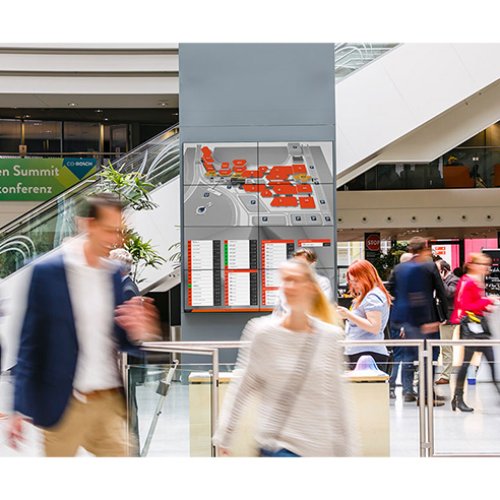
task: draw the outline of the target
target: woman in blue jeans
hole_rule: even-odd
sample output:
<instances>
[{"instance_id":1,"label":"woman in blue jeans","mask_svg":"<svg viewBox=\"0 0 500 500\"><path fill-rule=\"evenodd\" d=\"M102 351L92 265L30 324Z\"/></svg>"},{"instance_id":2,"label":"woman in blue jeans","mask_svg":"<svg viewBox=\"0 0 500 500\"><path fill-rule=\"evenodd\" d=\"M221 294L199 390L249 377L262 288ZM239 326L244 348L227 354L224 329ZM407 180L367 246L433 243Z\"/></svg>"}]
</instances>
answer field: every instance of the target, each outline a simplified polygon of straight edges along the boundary
<instances>
[{"instance_id":1,"label":"woman in blue jeans","mask_svg":"<svg viewBox=\"0 0 500 500\"><path fill-rule=\"evenodd\" d=\"M343 369L343 355L339 341L342 337L342 330L334 324L340 322L333 308L324 295L309 265L303 262L291 260L281 266L282 287L288 306L287 314L283 318L270 315L250 320L245 329L241 340L250 340L250 346L240 349L235 374L241 374L231 383L226 395L213 443L218 447L220 456L230 456L234 434L250 398L256 396L258 403L258 411L255 441L262 457L309 457L350 456L353 452L351 422L346 407L344 382L340 379Z\"/></svg>"}]
</instances>

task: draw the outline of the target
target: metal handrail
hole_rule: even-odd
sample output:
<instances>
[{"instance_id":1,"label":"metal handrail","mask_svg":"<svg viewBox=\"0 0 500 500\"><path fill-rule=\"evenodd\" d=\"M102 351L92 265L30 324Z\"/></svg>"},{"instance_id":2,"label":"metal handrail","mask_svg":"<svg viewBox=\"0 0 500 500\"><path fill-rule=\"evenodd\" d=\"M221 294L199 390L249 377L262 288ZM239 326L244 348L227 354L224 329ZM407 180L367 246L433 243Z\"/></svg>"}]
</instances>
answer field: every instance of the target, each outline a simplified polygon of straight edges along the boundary
<instances>
[{"instance_id":1,"label":"metal handrail","mask_svg":"<svg viewBox=\"0 0 500 500\"><path fill-rule=\"evenodd\" d=\"M429 457L500 457L500 453L445 453L447 452L436 453L435 450L433 410L433 397L432 362L428 362L426 367L427 373L427 392L428 430L429 452ZM491 346L500 345L500 340L489 339L487 340L427 340L428 352L432 352L433 346L462 346L466 347L471 346ZM427 358L432 360L432 355Z\"/></svg>"},{"instance_id":2,"label":"metal handrail","mask_svg":"<svg viewBox=\"0 0 500 500\"><path fill-rule=\"evenodd\" d=\"M382 43L378 44L368 43L341 43L335 45L335 77L337 82L351 75L380 57L384 56L388 52L400 45L396 43Z\"/></svg>"},{"instance_id":3,"label":"metal handrail","mask_svg":"<svg viewBox=\"0 0 500 500\"><path fill-rule=\"evenodd\" d=\"M140 348L145 351L156 352L189 353L198 354L212 354L213 372L212 383L211 430L213 435L216 429L219 415L218 406L219 368L219 349L235 349L251 343L247 341L161 341L157 342L145 342ZM399 340L377 340L355 341L343 340L338 342L343 346L348 345L366 345L370 346L374 345L397 346L418 347L418 358L419 366L424 366L424 340L413 340L401 339ZM419 398L419 428L420 456L425 458L429 445L429 437L425 423L425 408L423 391L420 391ZM212 444L212 456L217 456L217 448ZM217 359L217 366L215 363Z\"/></svg>"},{"instance_id":4,"label":"metal handrail","mask_svg":"<svg viewBox=\"0 0 500 500\"><path fill-rule=\"evenodd\" d=\"M153 346L149 344L163 344L159 342L157 343L147 343L148 345L143 344L140 349L150 352L168 352L178 354L191 354L208 355L212 357L211 402L211 417L210 422L211 436L214 435L217 427L219 410L219 349L192 345L186 348L180 346L170 347L166 345L161 346L159 345ZM122 357L122 373L126 373L127 365L127 357L124 353ZM211 443L211 456L217 456L217 447ZM128 407L128 384L125 385L127 389L126 393L127 399L127 409ZM166 341L164 344L171 344Z\"/></svg>"},{"instance_id":5,"label":"metal handrail","mask_svg":"<svg viewBox=\"0 0 500 500\"><path fill-rule=\"evenodd\" d=\"M98 181L97 173L91 176L86 178L54 197L38 205L30 211L23 214L0 228L0 234L8 232L43 213L56 207L60 199L72 196L75 192L84 190ZM176 124L153 137L145 143L140 145L117 159L112 163L118 163L124 166L129 158L136 156L143 149L151 145L162 136L171 132L174 134L178 128L178 124Z\"/></svg>"},{"instance_id":6,"label":"metal handrail","mask_svg":"<svg viewBox=\"0 0 500 500\"><path fill-rule=\"evenodd\" d=\"M500 453L436 453L434 444L433 395L432 353L432 348L445 345L460 346L491 346L500 345L500 340L417 340L396 339L392 340L375 340L353 341L343 340L338 342L344 346L373 345L418 347L418 363L422 368L421 373L427 373L427 403L426 405L424 390L419 391L419 448L421 457L499 457ZM251 343L247 341L177 341L175 342L148 342L143 344L142 349L147 351L162 352L181 352L199 354L203 353L212 354L213 362L215 358L213 353L221 349L235 349ZM218 394L219 369L214 367L212 383L213 390ZM216 412L212 412L212 423L215 424L218 418L218 408ZM218 399L216 403L212 398L213 404L218 404ZM214 424L212 430L216 429Z\"/></svg>"}]
</instances>

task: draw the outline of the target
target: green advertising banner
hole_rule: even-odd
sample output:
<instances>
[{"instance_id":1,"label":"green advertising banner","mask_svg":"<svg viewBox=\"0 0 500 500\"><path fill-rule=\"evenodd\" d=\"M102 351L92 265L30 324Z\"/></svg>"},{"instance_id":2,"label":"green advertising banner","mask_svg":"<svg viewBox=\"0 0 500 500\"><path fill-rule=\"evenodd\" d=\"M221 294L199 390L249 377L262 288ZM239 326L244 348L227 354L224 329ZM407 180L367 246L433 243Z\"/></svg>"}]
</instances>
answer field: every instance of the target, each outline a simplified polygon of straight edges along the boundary
<instances>
[{"instance_id":1,"label":"green advertising banner","mask_svg":"<svg viewBox=\"0 0 500 500\"><path fill-rule=\"evenodd\" d=\"M97 160L92 158L5 158L0 160L0 201L45 201L59 194L80 181L96 172Z\"/></svg>"}]
</instances>

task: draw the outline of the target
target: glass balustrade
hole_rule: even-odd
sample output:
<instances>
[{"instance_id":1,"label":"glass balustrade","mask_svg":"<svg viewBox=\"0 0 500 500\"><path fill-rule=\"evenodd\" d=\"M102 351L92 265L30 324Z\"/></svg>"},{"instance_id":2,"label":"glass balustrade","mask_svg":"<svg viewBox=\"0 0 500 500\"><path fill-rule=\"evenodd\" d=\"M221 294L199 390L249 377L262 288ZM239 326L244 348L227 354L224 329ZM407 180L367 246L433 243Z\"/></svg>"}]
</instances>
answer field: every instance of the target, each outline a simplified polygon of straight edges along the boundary
<instances>
[{"instance_id":1,"label":"glass balustrade","mask_svg":"<svg viewBox=\"0 0 500 500\"><path fill-rule=\"evenodd\" d=\"M131 454L144 457L212 457L211 432L212 363L206 363L206 355L198 364L182 363L175 366L172 362L146 365L134 364L127 366L128 392L129 435L132 445ZM231 364L219 364L219 400L221 405L230 379L228 374L235 366Z\"/></svg>"},{"instance_id":2,"label":"glass balustrade","mask_svg":"<svg viewBox=\"0 0 500 500\"><path fill-rule=\"evenodd\" d=\"M395 398L389 398L389 383L385 380L366 380L366 375L358 374L357 379L347 380L351 421L358 435L358 454L365 456L413 457L424 456L500 456L500 431L497 424L500 413L500 395L491 380L490 366L482 359L478 370L470 368L464 387L464 401L475 410L467 413L451 409L451 399L455 390L456 376L460 359L454 356L454 366L449 385L434 386L435 392L443 398L443 405L437 406L421 405L403 398L400 374L396 378ZM177 343L164 343L163 353L148 364L131 364L124 367L128 391L129 436L138 435L138 440L131 439L131 454L146 457L211 457L213 452L211 440L213 354L208 352L192 352L192 348L168 348ZM9 448L6 439L6 428L2 426L3 419L0 423L0 456L38 456L43 454L39 429L26 425L26 441L18 452ZM237 432L235 455L240 457L253 452L253 431L255 427L256 406L250 406ZM234 368L234 363L217 363L219 376L217 417L222 407ZM13 375L5 372L0 378L0 412L9 413L12 408ZM416 362L412 388L417 391L417 384L425 380L424 369L429 373L430 366L422 351L421 363ZM464 341L430 341L433 346L451 344L459 351ZM500 340L482 342L499 348ZM441 369L438 361L435 371L438 375ZM394 342L386 342L390 349L394 348ZM206 348L202 343L190 343ZM499 361L494 361L497 372ZM181 360L174 368L176 358Z\"/></svg>"},{"instance_id":3,"label":"glass balustrade","mask_svg":"<svg viewBox=\"0 0 500 500\"><path fill-rule=\"evenodd\" d=\"M480 148L457 148L427 164L396 163L392 164L379 164L339 188L341 190L357 191L362 190L393 190L416 189L433 189L496 188L500 187L500 147L484 147Z\"/></svg>"},{"instance_id":4,"label":"glass balustrade","mask_svg":"<svg viewBox=\"0 0 500 500\"><path fill-rule=\"evenodd\" d=\"M387 53L399 44L393 43L340 43L335 45L335 76L337 82L348 76L362 67Z\"/></svg>"},{"instance_id":5,"label":"glass balustrade","mask_svg":"<svg viewBox=\"0 0 500 500\"><path fill-rule=\"evenodd\" d=\"M8 276L36 258L58 247L65 238L73 236L79 232L76 226L75 214L80 213L86 196L99 189L100 182L98 174L83 181L51 200L43 204L0 229L0 279ZM123 173L138 172L142 174L145 180L155 188L175 178L179 173L179 144L178 129L174 127L164 132L112 163L113 167Z\"/></svg>"},{"instance_id":6,"label":"glass balustrade","mask_svg":"<svg viewBox=\"0 0 500 500\"><path fill-rule=\"evenodd\" d=\"M169 382L169 372L173 367L174 355L164 352L164 363L144 365L138 364L128 366L129 408L131 436L139 434L139 445L134 448L139 449L142 456L210 457L212 452L211 441L212 380L211 375L213 367L206 354L197 364L181 362L175 369ZM347 392L349 419L358 438L358 450L360 455L367 456L418 457L421 453L420 423L423 412L414 400L411 404L403 400L398 378L397 396L395 400L389 398L388 374L374 380L362 372L360 377L344 377ZM253 432L256 424L257 400L252 400L249 404L236 432L233 454L237 456L251 456L256 453ZM234 363L219 363L219 415L223 405L226 392L233 375ZM418 361L415 365L415 383L421 378ZM164 343L166 352L170 343Z\"/></svg>"}]
</instances>

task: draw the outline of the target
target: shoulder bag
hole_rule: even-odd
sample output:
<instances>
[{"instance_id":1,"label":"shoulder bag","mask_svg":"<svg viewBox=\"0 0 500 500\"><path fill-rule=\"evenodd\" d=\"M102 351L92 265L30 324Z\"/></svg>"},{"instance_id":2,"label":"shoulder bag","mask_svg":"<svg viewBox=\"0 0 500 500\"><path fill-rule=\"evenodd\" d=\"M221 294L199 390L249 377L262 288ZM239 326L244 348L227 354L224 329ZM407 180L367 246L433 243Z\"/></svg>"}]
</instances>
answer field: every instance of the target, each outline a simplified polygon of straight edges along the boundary
<instances>
[{"instance_id":1,"label":"shoulder bag","mask_svg":"<svg viewBox=\"0 0 500 500\"><path fill-rule=\"evenodd\" d=\"M465 340L488 339L492 336L487 320L484 316L479 316L469 311L465 311L465 315L460 319L460 338Z\"/></svg>"},{"instance_id":2,"label":"shoulder bag","mask_svg":"<svg viewBox=\"0 0 500 500\"><path fill-rule=\"evenodd\" d=\"M487 320L484 316L479 316L472 312L468 311L464 311L464 315L460 319L460 338L464 340L480 340L489 339L492 335ZM457 304L460 304L462 293L465 286L465 282L462 282L457 300Z\"/></svg>"}]
</instances>

